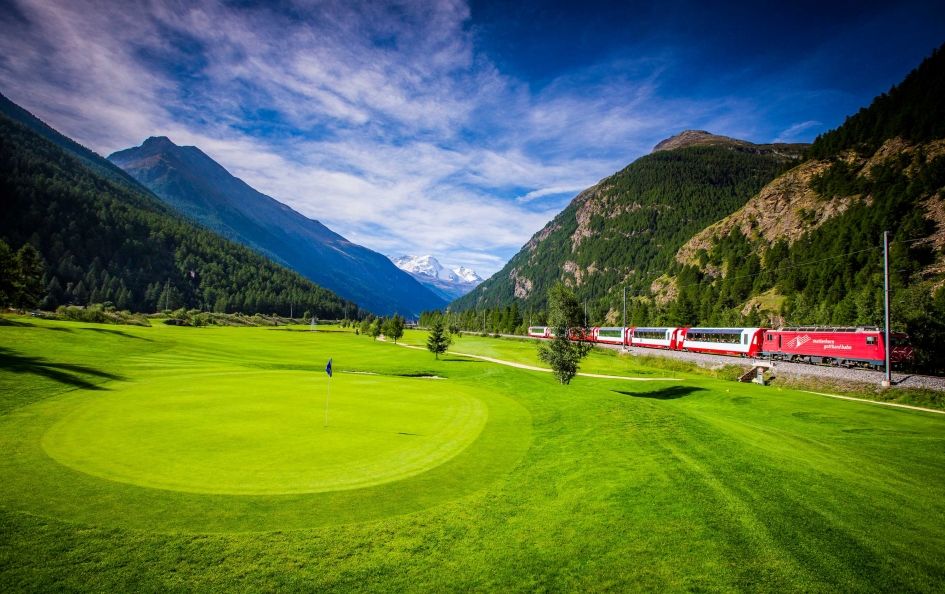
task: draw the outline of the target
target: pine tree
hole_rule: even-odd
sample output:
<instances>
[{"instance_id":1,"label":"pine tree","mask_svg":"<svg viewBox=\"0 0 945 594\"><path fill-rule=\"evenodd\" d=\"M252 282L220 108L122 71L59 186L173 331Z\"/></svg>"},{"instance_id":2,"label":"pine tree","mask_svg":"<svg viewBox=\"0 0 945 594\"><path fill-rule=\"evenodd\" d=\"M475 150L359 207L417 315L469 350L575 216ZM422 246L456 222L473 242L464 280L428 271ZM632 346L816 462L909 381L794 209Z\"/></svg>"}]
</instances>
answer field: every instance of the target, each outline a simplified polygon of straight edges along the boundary
<instances>
[{"instance_id":1,"label":"pine tree","mask_svg":"<svg viewBox=\"0 0 945 594\"><path fill-rule=\"evenodd\" d=\"M405 323L404 318L396 314L384 322L383 331L385 337L396 342L403 336Z\"/></svg>"},{"instance_id":2,"label":"pine tree","mask_svg":"<svg viewBox=\"0 0 945 594\"><path fill-rule=\"evenodd\" d=\"M45 268L45 264L39 253L32 244L26 243L17 252L14 259L14 286L15 290L13 302L16 307L27 308L36 306L44 292L44 285L42 281Z\"/></svg>"},{"instance_id":3,"label":"pine tree","mask_svg":"<svg viewBox=\"0 0 945 594\"><path fill-rule=\"evenodd\" d=\"M384 325L384 320L381 318L375 318L370 327L370 334L375 341L382 333Z\"/></svg>"},{"instance_id":4,"label":"pine tree","mask_svg":"<svg viewBox=\"0 0 945 594\"><path fill-rule=\"evenodd\" d=\"M427 341L427 349L434 354L438 360L439 355L446 352L452 341L452 337L444 328L444 324L442 318L436 318L431 325L430 332Z\"/></svg>"},{"instance_id":5,"label":"pine tree","mask_svg":"<svg viewBox=\"0 0 945 594\"><path fill-rule=\"evenodd\" d=\"M15 293L14 282L16 267L13 252L5 241L0 240L0 305L7 305L13 302Z\"/></svg>"},{"instance_id":6,"label":"pine tree","mask_svg":"<svg viewBox=\"0 0 945 594\"><path fill-rule=\"evenodd\" d=\"M578 371L580 361L591 351L591 343L570 340L569 329L580 326L583 321L583 312L573 291L559 282L550 289L548 295L548 314L549 324L554 328L554 337L550 343L538 342L538 356L540 360L550 365L554 374L561 384L569 384Z\"/></svg>"}]
</instances>

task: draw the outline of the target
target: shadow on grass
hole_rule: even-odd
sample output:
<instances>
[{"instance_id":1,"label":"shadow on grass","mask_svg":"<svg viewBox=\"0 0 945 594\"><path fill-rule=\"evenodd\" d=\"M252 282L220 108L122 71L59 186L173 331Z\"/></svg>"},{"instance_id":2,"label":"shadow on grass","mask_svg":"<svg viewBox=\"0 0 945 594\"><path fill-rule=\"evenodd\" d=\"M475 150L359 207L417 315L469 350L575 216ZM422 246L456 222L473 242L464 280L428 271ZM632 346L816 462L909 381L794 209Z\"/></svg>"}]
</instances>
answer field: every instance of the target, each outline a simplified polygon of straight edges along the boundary
<instances>
[{"instance_id":1,"label":"shadow on grass","mask_svg":"<svg viewBox=\"0 0 945 594\"><path fill-rule=\"evenodd\" d=\"M632 397L665 400L669 400L682 398L696 392L705 391L704 388L685 386L674 386L658 390L645 392L632 392L620 390L611 390L614 392Z\"/></svg>"},{"instance_id":2,"label":"shadow on grass","mask_svg":"<svg viewBox=\"0 0 945 594\"><path fill-rule=\"evenodd\" d=\"M81 376L89 376L106 380L118 380L123 379L121 376L83 365L51 362L41 357L32 357L19 354L12 350L0 346L0 370L16 373L30 373L78 388L93 390L103 390L107 389Z\"/></svg>"},{"instance_id":3,"label":"shadow on grass","mask_svg":"<svg viewBox=\"0 0 945 594\"><path fill-rule=\"evenodd\" d=\"M109 334L131 339L140 340L150 342L154 342L150 339L130 334L124 331L112 329L94 328L81 328L81 330L86 331Z\"/></svg>"},{"instance_id":4,"label":"shadow on grass","mask_svg":"<svg viewBox=\"0 0 945 594\"><path fill-rule=\"evenodd\" d=\"M72 332L71 328L48 326L38 326L30 322L8 319L9 318L0 317L0 326L17 327L21 327L38 328L46 330L64 332Z\"/></svg>"},{"instance_id":5,"label":"shadow on grass","mask_svg":"<svg viewBox=\"0 0 945 594\"><path fill-rule=\"evenodd\" d=\"M457 363L485 363L485 361L474 359L464 359L448 357L444 357L438 360L443 361Z\"/></svg>"},{"instance_id":6,"label":"shadow on grass","mask_svg":"<svg viewBox=\"0 0 945 594\"><path fill-rule=\"evenodd\" d=\"M35 324L27 322L0 317L0 326L26 327L35 327Z\"/></svg>"}]
</instances>

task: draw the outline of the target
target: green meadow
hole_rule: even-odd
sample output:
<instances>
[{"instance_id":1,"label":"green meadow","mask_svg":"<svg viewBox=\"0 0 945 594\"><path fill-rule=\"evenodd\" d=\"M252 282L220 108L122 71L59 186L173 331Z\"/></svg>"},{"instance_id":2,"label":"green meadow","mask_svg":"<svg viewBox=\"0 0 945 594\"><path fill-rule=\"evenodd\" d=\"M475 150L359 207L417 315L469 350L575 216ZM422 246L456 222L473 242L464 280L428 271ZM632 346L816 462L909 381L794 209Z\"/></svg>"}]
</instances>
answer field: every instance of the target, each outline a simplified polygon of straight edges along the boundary
<instances>
[{"instance_id":1,"label":"green meadow","mask_svg":"<svg viewBox=\"0 0 945 594\"><path fill-rule=\"evenodd\" d=\"M937 591L945 590L945 415L897 409L651 367L646 359L594 352L581 369L624 379L576 378L570 386L559 386L552 376L449 353L437 361L432 354L336 329L139 327L0 318L0 579L1 591L536 591L586 590ZM539 366L532 342L466 336L454 342L453 351ZM424 333L407 331L403 344L422 346ZM330 356L335 371L330 383L324 368Z\"/></svg>"}]
</instances>

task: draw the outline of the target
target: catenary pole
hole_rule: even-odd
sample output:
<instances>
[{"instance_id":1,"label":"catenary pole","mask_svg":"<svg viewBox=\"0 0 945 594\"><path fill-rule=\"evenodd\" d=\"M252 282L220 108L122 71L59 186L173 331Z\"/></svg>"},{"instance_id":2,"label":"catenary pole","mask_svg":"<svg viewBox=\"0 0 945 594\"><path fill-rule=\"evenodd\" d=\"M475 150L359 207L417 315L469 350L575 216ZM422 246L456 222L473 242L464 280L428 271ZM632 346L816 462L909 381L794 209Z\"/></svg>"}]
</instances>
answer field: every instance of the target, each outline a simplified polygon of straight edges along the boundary
<instances>
[{"instance_id":1,"label":"catenary pole","mask_svg":"<svg viewBox=\"0 0 945 594\"><path fill-rule=\"evenodd\" d=\"M884 322L885 326L884 333L885 357L885 376L882 382L883 387L891 387L891 359L890 355L891 351L890 334L890 288L889 265L889 242L888 231L884 231L883 237L884 251Z\"/></svg>"},{"instance_id":2,"label":"catenary pole","mask_svg":"<svg viewBox=\"0 0 945 594\"><path fill-rule=\"evenodd\" d=\"M626 302L626 285L623 288L623 325L621 330L621 334L622 342L625 349L626 347L625 342L626 338L625 334L627 325L627 319L626 311L627 313Z\"/></svg>"}]
</instances>

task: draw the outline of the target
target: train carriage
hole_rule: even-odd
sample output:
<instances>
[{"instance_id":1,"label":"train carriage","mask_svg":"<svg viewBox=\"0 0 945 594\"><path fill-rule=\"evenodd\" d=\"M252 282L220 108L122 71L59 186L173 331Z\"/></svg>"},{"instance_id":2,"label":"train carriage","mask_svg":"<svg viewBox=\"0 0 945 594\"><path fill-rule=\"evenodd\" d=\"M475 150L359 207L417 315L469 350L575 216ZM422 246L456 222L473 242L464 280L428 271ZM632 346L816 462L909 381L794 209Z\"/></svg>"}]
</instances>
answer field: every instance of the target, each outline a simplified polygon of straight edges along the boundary
<instances>
[{"instance_id":1,"label":"train carriage","mask_svg":"<svg viewBox=\"0 0 945 594\"><path fill-rule=\"evenodd\" d=\"M592 329L592 340L595 342L605 344L624 345L629 344L629 340L631 328L617 327L596 327Z\"/></svg>"},{"instance_id":2,"label":"train carriage","mask_svg":"<svg viewBox=\"0 0 945 594\"><path fill-rule=\"evenodd\" d=\"M757 357L761 351L764 332L764 328L702 328L696 327L687 329L680 346L680 350L722 355L746 357Z\"/></svg>"},{"instance_id":3,"label":"train carriage","mask_svg":"<svg viewBox=\"0 0 945 594\"><path fill-rule=\"evenodd\" d=\"M527 332L528 336L535 338L551 338L551 331L550 327L542 326L530 326Z\"/></svg>"},{"instance_id":4,"label":"train carriage","mask_svg":"<svg viewBox=\"0 0 945 594\"><path fill-rule=\"evenodd\" d=\"M634 347L654 348L676 350L681 342L685 334L685 328L667 327L636 327L631 329L630 345Z\"/></svg>"}]
</instances>

